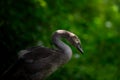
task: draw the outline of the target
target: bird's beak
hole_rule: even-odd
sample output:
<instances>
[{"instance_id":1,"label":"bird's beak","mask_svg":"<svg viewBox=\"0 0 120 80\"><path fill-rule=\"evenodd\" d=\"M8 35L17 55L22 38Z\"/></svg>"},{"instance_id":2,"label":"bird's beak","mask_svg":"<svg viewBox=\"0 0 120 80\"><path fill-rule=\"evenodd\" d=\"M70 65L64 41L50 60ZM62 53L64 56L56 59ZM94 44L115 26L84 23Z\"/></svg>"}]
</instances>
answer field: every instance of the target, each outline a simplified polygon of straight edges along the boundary
<instances>
[{"instance_id":1,"label":"bird's beak","mask_svg":"<svg viewBox=\"0 0 120 80\"><path fill-rule=\"evenodd\" d=\"M81 53L82 55L84 53L83 49L79 46L81 45L78 45L77 48Z\"/></svg>"}]
</instances>

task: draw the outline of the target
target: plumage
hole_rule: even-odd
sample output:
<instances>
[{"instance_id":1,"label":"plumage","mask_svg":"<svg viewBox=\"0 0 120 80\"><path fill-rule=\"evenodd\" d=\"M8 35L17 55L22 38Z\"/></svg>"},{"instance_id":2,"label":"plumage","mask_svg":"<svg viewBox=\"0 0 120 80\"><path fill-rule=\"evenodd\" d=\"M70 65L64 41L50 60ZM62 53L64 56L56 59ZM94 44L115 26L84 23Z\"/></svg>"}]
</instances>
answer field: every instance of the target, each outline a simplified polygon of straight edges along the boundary
<instances>
[{"instance_id":1,"label":"plumage","mask_svg":"<svg viewBox=\"0 0 120 80\"><path fill-rule=\"evenodd\" d=\"M15 73L14 72L14 77L19 77L24 76L25 78L21 80L43 80L51 74L58 68L66 63L70 60L72 55L72 51L70 47L63 42L62 43L61 38L65 38L81 52L83 53L83 51L81 47L81 43L78 37L74 34L68 31L64 30L57 30L57 31L53 33L52 38L53 44L56 45L57 49L52 49L44 47L38 46L33 47L25 49L26 50L21 50L18 54L18 59L19 59L17 63L18 66ZM15 80L15 78L13 79Z\"/></svg>"}]
</instances>

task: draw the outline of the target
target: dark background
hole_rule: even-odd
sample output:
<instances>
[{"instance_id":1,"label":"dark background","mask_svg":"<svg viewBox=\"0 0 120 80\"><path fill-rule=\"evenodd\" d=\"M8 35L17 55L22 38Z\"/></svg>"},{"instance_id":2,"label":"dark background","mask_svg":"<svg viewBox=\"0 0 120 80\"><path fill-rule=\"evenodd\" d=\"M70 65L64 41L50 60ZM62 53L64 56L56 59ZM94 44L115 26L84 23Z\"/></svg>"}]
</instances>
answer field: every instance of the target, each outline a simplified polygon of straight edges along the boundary
<instances>
[{"instance_id":1,"label":"dark background","mask_svg":"<svg viewBox=\"0 0 120 80\"><path fill-rule=\"evenodd\" d=\"M5 70L16 61L17 55L19 51L28 47L40 45L50 47L52 47L51 40L51 35L55 30L62 29L68 30L76 34L81 40L84 51L84 55L80 55L78 51L73 47L72 48L73 52L73 56L69 63L65 65L59 69L47 79L50 80L120 80L120 46L120 0L52 0L54 1L48 0L0 0L0 47L1 45L0 52L0 74L2 75Z\"/></svg>"}]
</instances>

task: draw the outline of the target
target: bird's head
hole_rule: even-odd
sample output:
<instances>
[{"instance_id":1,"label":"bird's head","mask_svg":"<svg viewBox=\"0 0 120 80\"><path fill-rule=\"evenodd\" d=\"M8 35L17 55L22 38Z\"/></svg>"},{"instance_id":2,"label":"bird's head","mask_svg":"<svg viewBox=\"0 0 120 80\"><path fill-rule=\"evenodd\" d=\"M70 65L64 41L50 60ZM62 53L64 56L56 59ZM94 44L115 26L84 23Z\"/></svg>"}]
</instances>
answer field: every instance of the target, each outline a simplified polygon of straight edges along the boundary
<instances>
[{"instance_id":1,"label":"bird's head","mask_svg":"<svg viewBox=\"0 0 120 80\"><path fill-rule=\"evenodd\" d=\"M70 32L69 33L68 39L70 43L74 46L83 54L84 52L81 46L81 42L79 38L74 34Z\"/></svg>"}]
</instances>

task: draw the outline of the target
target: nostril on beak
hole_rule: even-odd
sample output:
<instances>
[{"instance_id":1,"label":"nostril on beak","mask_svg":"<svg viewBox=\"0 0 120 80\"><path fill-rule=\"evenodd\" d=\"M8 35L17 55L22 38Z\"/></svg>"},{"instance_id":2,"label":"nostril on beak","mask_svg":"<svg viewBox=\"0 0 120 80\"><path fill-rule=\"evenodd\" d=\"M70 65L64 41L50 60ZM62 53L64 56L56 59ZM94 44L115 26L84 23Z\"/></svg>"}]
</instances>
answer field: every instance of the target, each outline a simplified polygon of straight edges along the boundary
<instances>
[{"instance_id":1,"label":"nostril on beak","mask_svg":"<svg viewBox=\"0 0 120 80\"><path fill-rule=\"evenodd\" d=\"M84 52L82 48L78 45L77 49L81 52L82 55Z\"/></svg>"}]
</instances>

